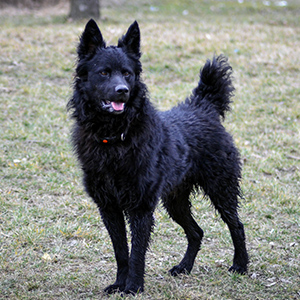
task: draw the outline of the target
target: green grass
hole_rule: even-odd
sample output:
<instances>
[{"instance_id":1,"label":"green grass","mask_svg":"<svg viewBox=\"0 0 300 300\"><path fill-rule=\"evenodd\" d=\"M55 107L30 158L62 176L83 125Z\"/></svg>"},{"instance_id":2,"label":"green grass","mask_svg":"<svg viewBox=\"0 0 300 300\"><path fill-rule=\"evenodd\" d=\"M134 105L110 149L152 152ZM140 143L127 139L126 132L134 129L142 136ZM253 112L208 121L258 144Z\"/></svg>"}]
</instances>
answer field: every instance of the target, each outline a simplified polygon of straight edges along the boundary
<instances>
[{"instance_id":1,"label":"green grass","mask_svg":"<svg viewBox=\"0 0 300 300\"><path fill-rule=\"evenodd\" d=\"M240 211L245 227L251 262L247 277L227 273L233 254L229 232L207 201L200 196L193 200L195 217L205 232L203 244L191 275L172 278L166 271L180 260L185 250L186 242L182 230L169 219L161 207L155 213L156 225L151 246L147 256L145 293L137 299L300 299L300 203L300 71L300 3L289 0L287 7L280 7L272 0L268 6L261 1L210 1L138 1L103 6L100 27L108 43L114 43L135 18L139 22L142 34L144 80L147 84L153 101L160 109L167 109L186 97L197 83L199 68L215 53L223 53L228 56L234 70L236 92L232 109L225 122L225 126L233 135L242 155L244 199ZM71 124L65 106L71 94L72 75L76 58L75 47L85 22L72 23L67 20L68 7L61 6L56 10L44 10L31 14L6 9L0 12L1 39L0 82L0 299L102 299L102 289L114 280L116 269L111 243L95 206L83 191L80 168L72 154L69 138ZM113 295L108 299L121 299L120 295Z\"/></svg>"}]
</instances>

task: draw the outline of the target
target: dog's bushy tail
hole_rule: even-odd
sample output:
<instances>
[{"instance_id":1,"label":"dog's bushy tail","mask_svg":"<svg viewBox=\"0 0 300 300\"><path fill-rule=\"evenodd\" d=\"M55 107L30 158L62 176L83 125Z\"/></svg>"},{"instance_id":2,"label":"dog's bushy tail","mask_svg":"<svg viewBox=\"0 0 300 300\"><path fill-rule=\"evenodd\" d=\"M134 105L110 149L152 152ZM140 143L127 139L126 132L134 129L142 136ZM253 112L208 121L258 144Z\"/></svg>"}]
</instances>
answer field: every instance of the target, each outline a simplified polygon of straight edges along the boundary
<instances>
[{"instance_id":1,"label":"dog's bushy tail","mask_svg":"<svg viewBox=\"0 0 300 300\"><path fill-rule=\"evenodd\" d=\"M230 99L233 95L234 88L232 84L232 69L228 62L227 58L223 55L219 56L214 56L213 60L207 60L204 66L200 72L200 80L197 87L193 90L193 95L190 100L193 103L197 105L201 105L208 102L213 104L221 117L225 118L225 112L230 110Z\"/></svg>"}]
</instances>

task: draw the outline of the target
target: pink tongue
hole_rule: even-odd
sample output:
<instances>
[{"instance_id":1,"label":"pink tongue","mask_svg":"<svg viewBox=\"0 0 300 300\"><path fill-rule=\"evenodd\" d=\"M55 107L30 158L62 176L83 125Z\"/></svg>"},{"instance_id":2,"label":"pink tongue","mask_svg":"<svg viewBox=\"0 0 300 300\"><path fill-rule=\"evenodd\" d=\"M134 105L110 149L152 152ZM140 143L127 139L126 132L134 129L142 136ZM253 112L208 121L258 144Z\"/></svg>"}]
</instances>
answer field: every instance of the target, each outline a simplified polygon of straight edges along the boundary
<instances>
[{"instance_id":1,"label":"pink tongue","mask_svg":"<svg viewBox=\"0 0 300 300\"><path fill-rule=\"evenodd\" d=\"M111 104L114 110L119 111L123 110L124 108L124 103L120 102L111 102Z\"/></svg>"}]
</instances>

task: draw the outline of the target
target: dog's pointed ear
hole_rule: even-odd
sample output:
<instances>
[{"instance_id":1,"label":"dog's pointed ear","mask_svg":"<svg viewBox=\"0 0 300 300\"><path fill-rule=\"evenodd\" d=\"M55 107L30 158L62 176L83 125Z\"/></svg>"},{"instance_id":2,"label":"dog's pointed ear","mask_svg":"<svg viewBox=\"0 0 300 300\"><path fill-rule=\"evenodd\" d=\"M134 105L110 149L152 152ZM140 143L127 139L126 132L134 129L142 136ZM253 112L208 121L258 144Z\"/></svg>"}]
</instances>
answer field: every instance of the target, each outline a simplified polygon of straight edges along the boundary
<instances>
[{"instance_id":1,"label":"dog's pointed ear","mask_svg":"<svg viewBox=\"0 0 300 300\"><path fill-rule=\"evenodd\" d=\"M127 33L119 39L118 46L119 47L124 48L128 53L132 53L138 56L139 57L141 56L140 49L140 30L137 21L133 22L128 29Z\"/></svg>"},{"instance_id":2,"label":"dog's pointed ear","mask_svg":"<svg viewBox=\"0 0 300 300\"><path fill-rule=\"evenodd\" d=\"M86 55L93 54L97 48L103 48L106 46L104 41L100 30L96 22L92 19L90 19L90 20L86 25L85 29L81 36L79 45L77 50L79 58L80 59L84 58Z\"/></svg>"}]
</instances>

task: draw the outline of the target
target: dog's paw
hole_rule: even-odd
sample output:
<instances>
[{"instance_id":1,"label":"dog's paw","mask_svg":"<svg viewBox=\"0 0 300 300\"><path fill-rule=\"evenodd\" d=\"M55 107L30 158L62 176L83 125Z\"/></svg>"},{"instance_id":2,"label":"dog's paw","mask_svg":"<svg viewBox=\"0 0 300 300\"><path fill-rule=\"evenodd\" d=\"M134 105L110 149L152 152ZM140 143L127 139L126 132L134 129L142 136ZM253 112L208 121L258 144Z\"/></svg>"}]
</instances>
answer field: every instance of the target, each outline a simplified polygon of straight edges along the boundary
<instances>
[{"instance_id":1,"label":"dog's paw","mask_svg":"<svg viewBox=\"0 0 300 300\"><path fill-rule=\"evenodd\" d=\"M126 294L136 295L142 293L144 290L143 286L137 285L127 285L124 291L125 295Z\"/></svg>"},{"instance_id":2,"label":"dog's paw","mask_svg":"<svg viewBox=\"0 0 300 300\"><path fill-rule=\"evenodd\" d=\"M188 274L190 273L190 269L189 271L186 267L180 266L180 264L176 266L174 266L171 270L170 268L169 272L172 276L176 276L180 274Z\"/></svg>"},{"instance_id":3,"label":"dog's paw","mask_svg":"<svg viewBox=\"0 0 300 300\"><path fill-rule=\"evenodd\" d=\"M243 275L245 275L247 272L247 268L236 264L233 264L229 269L228 271L230 272L237 273Z\"/></svg>"},{"instance_id":4,"label":"dog's paw","mask_svg":"<svg viewBox=\"0 0 300 300\"><path fill-rule=\"evenodd\" d=\"M123 291L124 291L124 286L121 286L117 284L113 284L108 286L104 289L104 293L106 294L110 294L119 293Z\"/></svg>"}]
</instances>

